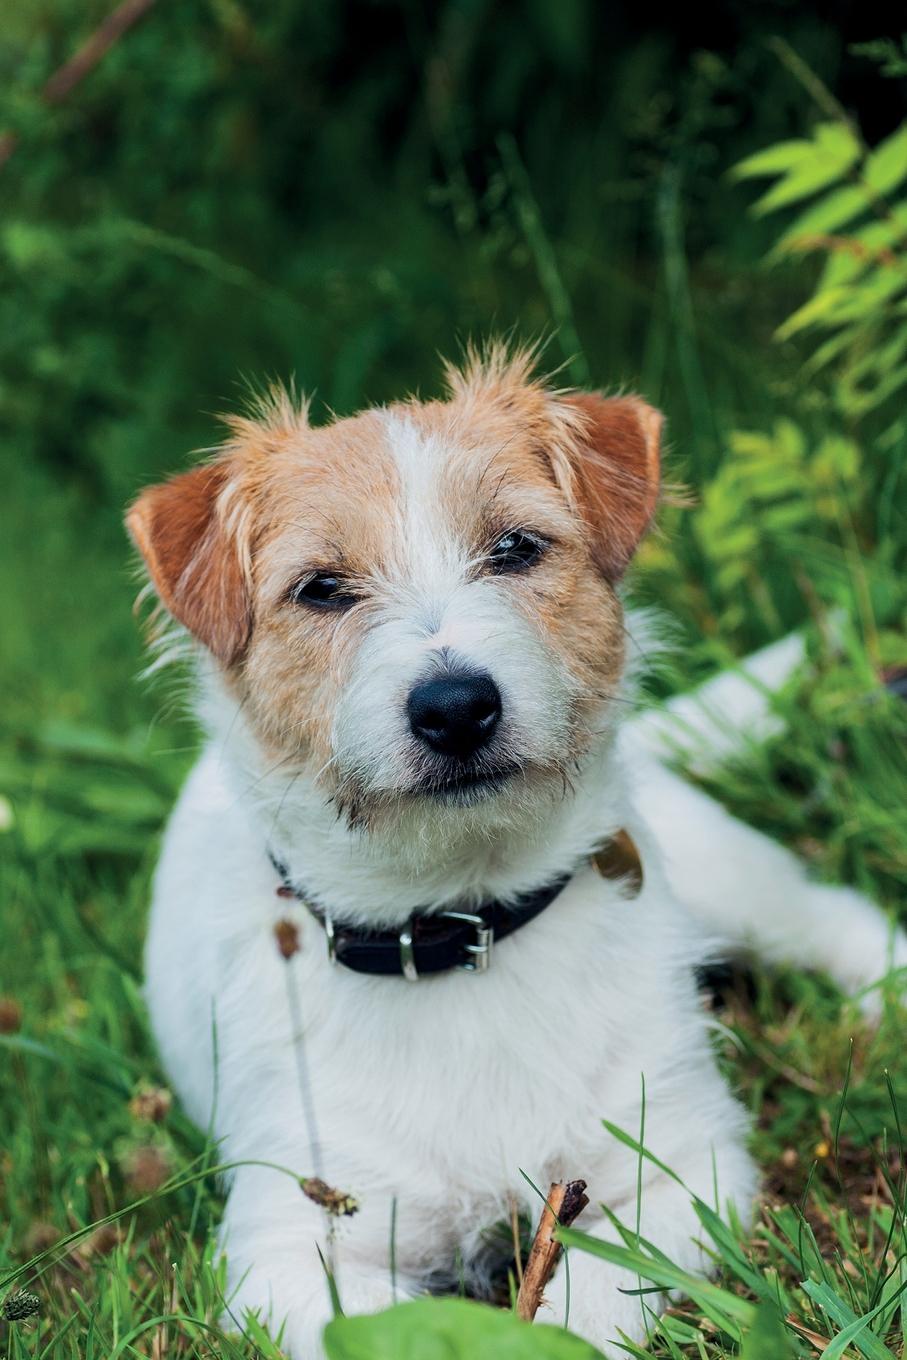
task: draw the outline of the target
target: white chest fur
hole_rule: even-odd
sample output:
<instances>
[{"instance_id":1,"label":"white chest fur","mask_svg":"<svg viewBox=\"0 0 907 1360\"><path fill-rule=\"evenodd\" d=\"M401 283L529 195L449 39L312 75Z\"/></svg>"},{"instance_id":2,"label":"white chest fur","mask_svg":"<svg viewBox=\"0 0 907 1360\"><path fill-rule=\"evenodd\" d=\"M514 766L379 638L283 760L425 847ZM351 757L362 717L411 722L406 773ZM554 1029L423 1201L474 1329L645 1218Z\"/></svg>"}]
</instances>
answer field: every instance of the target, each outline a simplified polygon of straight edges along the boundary
<instances>
[{"instance_id":1,"label":"white chest fur","mask_svg":"<svg viewBox=\"0 0 907 1360\"><path fill-rule=\"evenodd\" d=\"M600 1199L625 1200L633 1181L632 1158L602 1130L601 1117L637 1132L643 1073L647 1083L649 1129L658 1131L659 1155L670 1157L691 1066L710 1070L703 1018L691 980L696 931L670 896L650 853L643 892L631 901L589 869L580 872L543 916L499 945L489 974L453 973L418 983L358 975L328 964L323 929L297 905L280 898L261 834L221 777L216 756L210 752L195 771L173 818L159 869L147 956L148 993L156 1035L176 1087L197 1123L213 1121L228 1158L271 1158L304 1175L316 1168L344 1190L388 1204L394 1196L422 1218L438 1223L438 1252L502 1215L510 1197L531 1201L521 1169L539 1184L565 1174L586 1176ZM289 914L299 926L301 950L288 962L279 955L273 926ZM320 1147L313 1150L304 1105L309 1085Z\"/></svg>"}]
</instances>

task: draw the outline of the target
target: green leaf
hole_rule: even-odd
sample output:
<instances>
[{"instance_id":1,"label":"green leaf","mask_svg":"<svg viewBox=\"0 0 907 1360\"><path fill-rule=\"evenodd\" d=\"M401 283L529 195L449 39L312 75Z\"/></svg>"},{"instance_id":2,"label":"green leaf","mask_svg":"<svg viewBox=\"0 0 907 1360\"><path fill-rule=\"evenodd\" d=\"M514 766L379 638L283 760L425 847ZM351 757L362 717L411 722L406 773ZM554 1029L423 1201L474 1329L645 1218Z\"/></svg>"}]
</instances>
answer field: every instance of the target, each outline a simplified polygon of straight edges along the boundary
<instances>
[{"instance_id":1,"label":"green leaf","mask_svg":"<svg viewBox=\"0 0 907 1360\"><path fill-rule=\"evenodd\" d=\"M769 1304L762 1304L759 1308L754 1325L747 1333L740 1354L739 1360L788 1360L793 1354L790 1337L776 1308Z\"/></svg>"},{"instance_id":2,"label":"green leaf","mask_svg":"<svg viewBox=\"0 0 907 1360\"><path fill-rule=\"evenodd\" d=\"M852 333L848 330L842 330L832 335L819 346L805 363L803 367L803 376L809 379L842 354L852 342Z\"/></svg>"},{"instance_id":3,"label":"green leaf","mask_svg":"<svg viewBox=\"0 0 907 1360\"><path fill-rule=\"evenodd\" d=\"M892 1352L865 1326L874 1314L859 1319L852 1309L826 1284L807 1279L801 1286L812 1300L819 1305L833 1324L842 1329L841 1336L846 1336L845 1345L852 1344L869 1360L896 1360ZM834 1360L834 1355L842 1355L842 1347L833 1352L829 1346L823 1353L827 1360ZM840 1341L840 1336L835 1340Z\"/></svg>"},{"instance_id":4,"label":"green leaf","mask_svg":"<svg viewBox=\"0 0 907 1360\"><path fill-rule=\"evenodd\" d=\"M440 1299L428 1298L402 1304L375 1315L336 1318L325 1328L324 1343L328 1360L603 1360L601 1353L588 1343L558 1327L526 1324L510 1313L467 1300L455 1298Z\"/></svg>"},{"instance_id":5,"label":"green leaf","mask_svg":"<svg viewBox=\"0 0 907 1360\"><path fill-rule=\"evenodd\" d=\"M808 157L800 158L754 206L753 211L759 216L791 204L832 185L841 179L859 157L861 147L846 125L835 123L819 125Z\"/></svg>"},{"instance_id":6,"label":"green leaf","mask_svg":"<svg viewBox=\"0 0 907 1360\"><path fill-rule=\"evenodd\" d=\"M827 1345L821 1354L820 1360L841 1360L844 1353L851 1344L859 1347L866 1356L872 1355L887 1356L891 1360L896 1360L896 1355L871 1332L866 1334L870 1322L889 1307L892 1299L885 1299L860 1318L856 1318ZM907 1285L900 1285L895 1292L895 1296L899 1295ZM861 1338L866 1343L861 1345Z\"/></svg>"},{"instance_id":7,"label":"green leaf","mask_svg":"<svg viewBox=\"0 0 907 1360\"><path fill-rule=\"evenodd\" d=\"M693 1299L708 1316L730 1335L740 1336L740 1324L751 1325L755 1317L756 1310L753 1304L718 1286L661 1258L656 1259L642 1251L619 1246L575 1229L558 1228L554 1236L565 1246L581 1250L605 1260L668 1290L679 1290Z\"/></svg>"},{"instance_id":8,"label":"green leaf","mask_svg":"<svg viewBox=\"0 0 907 1360\"><path fill-rule=\"evenodd\" d=\"M776 331L776 339L786 340L801 330L819 321L827 321L834 310L850 297L850 290L843 288L830 288L818 293L794 312Z\"/></svg>"},{"instance_id":9,"label":"green leaf","mask_svg":"<svg viewBox=\"0 0 907 1360\"><path fill-rule=\"evenodd\" d=\"M602 1119L602 1125L611 1136L637 1154L652 1162L656 1167L682 1187L686 1188L680 1177L631 1135L606 1119Z\"/></svg>"},{"instance_id":10,"label":"green leaf","mask_svg":"<svg viewBox=\"0 0 907 1360\"><path fill-rule=\"evenodd\" d=\"M907 177L907 122L878 146L871 154L864 169L863 177L875 194L884 195L897 188Z\"/></svg>"},{"instance_id":11,"label":"green leaf","mask_svg":"<svg viewBox=\"0 0 907 1360\"><path fill-rule=\"evenodd\" d=\"M847 186L832 191L811 205L799 215L780 239L773 253L777 255L819 248L822 242L811 241L810 238L823 237L854 220L869 209L868 196L863 188L856 186Z\"/></svg>"},{"instance_id":12,"label":"green leaf","mask_svg":"<svg viewBox=\"0 0 907 1360\"><path fill-rule=\"evenodd\" d=\"M777 143L740 161L731 171L732 176L737 179L760 177L784 173L809 160L813 153L813 144L804 138Z\"/></svg>"},{"instance_id":13,"label":"green leaf","mask_svg":"<svg viewBox=\"0 0 907 1360\"><path fill-rule=\"evenodd\" d=\"M740 1245L727 1225L712 1208L700 1200L696 1200L693 1205L697 1215L720 1255L723 1263L757 1295L764 1294L773 1287L766 1279L765 1275L752 1267L751 1263L746 1258Z\"/></svg>"},{"instance_id":14,"label":"green leaf","mask_svg":"<svg viewBox=\"0 0 907 1360\"><path fill-rule=\"evenodd\" d=\"M842 121L836 120L823 123L817 125L814 132L814 140L816 152L824 156L837 158L850 163L860 155L860 143L849 125Z\"/></svg>"},{"instance_id":15,"label":"green leaf","mask_svg":"<svg viewBox=\"0 0 907 1360\"><path fill-rule=\"evenodd\" d=\"M325 1257L320 1246L316 1242L316 1250L325 1275L334 1318L342 1317L344 1315L336 1278Z\"/></svg>"}]
</instances>

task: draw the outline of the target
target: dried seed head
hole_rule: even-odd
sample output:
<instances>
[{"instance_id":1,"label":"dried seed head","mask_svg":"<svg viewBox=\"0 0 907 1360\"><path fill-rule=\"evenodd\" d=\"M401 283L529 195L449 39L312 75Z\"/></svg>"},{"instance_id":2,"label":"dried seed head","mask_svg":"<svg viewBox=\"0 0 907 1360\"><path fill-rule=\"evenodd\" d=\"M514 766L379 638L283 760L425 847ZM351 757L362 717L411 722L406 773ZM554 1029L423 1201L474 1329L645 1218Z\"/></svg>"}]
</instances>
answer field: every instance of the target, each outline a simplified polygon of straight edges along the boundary
<instances>
[{"instance_id":1,"label":"dried seed head","mask_svg":"<svg viewBox=\"0 0 907 1360\"><path fill-rule=\"evenodd\" d=\"M274 932L280 954L286 961L291 958L300 950L300 933L298 927L290 920L283 918L277 922L274 928Z\"/></svg>"},{"instance_id":2,"label":"dried seed head","mask_svg":"<svg viewBox=\"0 0 907 1360\"><path fill-rule=\"evenodd\" d=\"M16 1032L21 1028L22 1018L22 1012L19 1003L11 997L0 997L0 1034L11 1034Z\"/></svg>"},{"instance_id":3,"label":"dried seed head","mask_svg":"<svg viewBox=\"0 0 907 1360\"><path fill-rule=\"evenodd\" d=\"M97 1228L80 1244L79 1253L84 1259L94 1256L104 1256L113 1251L122 1240L122 1231L115 1223L101 1225Z\"/></svg>"},{"instance_id":4,"label":"dried seed head","mask_svg":"<svg viewBox=\"0 0 907 1360\"><path fill-rule=\"evenodd\" d=\"M355 1197L330 1186L322 1179L316 1177L300 1178L300 1187L306 1196L325 1210L330 1215L336 1217L355 1215L359 1208L359 1202Z\"/></svg>"},{"instance_id":5,"label":"dried seed head","mask_svg":"<svg viewBox=\"0 0 907 1360\"><path fill-rule=\"evenodd\" d=\"M138 1090L129 1103L130 1114L136 1119L154 1123L162 1123L168 1115L172 1105L172 1094L168 1089L161 1087L149 1087Z\"/></svg>"},{"instance_id":6,"label":"dried seed head","mask_svg":"<svg viewBox=\"0 0 907 1360\"><path fill-rule=\"evenodd\" d=\"M2 1317L7 1321L18 1321L34 1316L41 1310L41 1300L39 1296L23 1289L11 1292L5 1299L2 1306Z\"/></svg>"},{"instance_id":7,"label":"dried seed head","mask_svg":"<svg viewBox=\"0 0 907 1360\"><path fill-rule=\"evenodd\" d=\"M31 1223L24 1236L23 1243L25 1255L29 1257L39 1254L56 1244L64 1234L54 1224L41 1220L36 1220Z\"/></svg>"},{"instance_id":8,"label":"dried seed head","mask_svg":"<svg viewBox=\"0 0 907 1360\"><path fill-rule=\"evenodd\" d=\"M172 1169L169 1158L161 1149L153 1145L144 1145L132 1149L122 1161L123 1170L131 1189L139 1195L150 1194L160 1188L170 1177Z\"/></svg>"}]
</instances>

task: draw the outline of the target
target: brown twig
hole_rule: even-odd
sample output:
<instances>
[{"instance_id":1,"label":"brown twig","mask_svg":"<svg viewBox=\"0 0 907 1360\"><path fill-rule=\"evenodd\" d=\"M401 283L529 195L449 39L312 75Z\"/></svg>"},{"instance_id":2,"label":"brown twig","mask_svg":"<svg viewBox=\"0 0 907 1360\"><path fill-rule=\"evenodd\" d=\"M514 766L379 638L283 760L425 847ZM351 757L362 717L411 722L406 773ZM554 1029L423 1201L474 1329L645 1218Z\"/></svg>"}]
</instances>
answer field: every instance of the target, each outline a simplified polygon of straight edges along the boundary
<instances>
[{"instance_id":1,"label":"brown twig","mask_svg":"<svg viewBox=\"0 0 907 1360\"><path fill-rule=\"evenodd\" d=\"M146 14L156 0L122 0L72 57L53 73L42 88L40 97L46 104L53 105L63 102L77 85L94 69L114 44ZM15 151L19 139L15 132L0 133L0 169Z\"/></svg>"},{"instance_id":2,"label":"brown twig","mask_svg":"<svg viewBox=\"0 0 907 1360\"><path fill-rule=\"evenodd\" d=\"M541 1303L544 1291L552 1275L562 1249L560 1244L552 1238L556 1226L570 1226L589 1201L585 1193L586 1183L583 1179L567 1182L556 1182L551 1185L526 1264L517 1298L516 1311L518 1316L527 1321L533 1320Z\"/></svg>"}]
</instances>

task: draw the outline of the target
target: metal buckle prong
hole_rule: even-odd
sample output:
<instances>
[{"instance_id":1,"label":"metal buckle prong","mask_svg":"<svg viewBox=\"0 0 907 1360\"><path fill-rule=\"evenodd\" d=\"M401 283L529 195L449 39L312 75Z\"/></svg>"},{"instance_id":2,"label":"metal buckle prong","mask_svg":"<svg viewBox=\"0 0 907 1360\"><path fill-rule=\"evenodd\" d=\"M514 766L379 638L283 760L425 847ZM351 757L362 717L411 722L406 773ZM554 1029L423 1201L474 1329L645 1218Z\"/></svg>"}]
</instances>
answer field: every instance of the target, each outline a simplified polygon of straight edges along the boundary
<instances>
[{"instance_id":1,"label":"metal buckle prong","mask_svg":"<svg viewBox=\"0 0 907 1360\"><path fill-rule=\"evenodd\" d=\"M415 962L413 944L412 923L410 922L398 936L402 972L406 980L410 982L419 982L419 976Z\"/></svg>"},{"instance_id":2,"label":"metal buckle prong","mask_svg":"<svg viewBox=\"0 0 907 1360\"><path fill-rule=\"evenodd\" d=\"M324 913L323 920L327 946L328 959L331 964L336 964L336 945L334 924L332 918L328 913Z\"/></svg>"},{"instance_id":3,"label":"metal buckle prong","mask_svg":"<svg viewBox=\"0 0 907 1360\"><path fill-rule=\"evenodd\" d=\"M473 972L486 972L490 967L494 936L493 929L488 925L483 917L477 914L454 911L445 911L440 914L446 918L464 921L472 925L475 930L475 942L465 946L466 952L472 956L472 960L458 966L463 970Z\"/></svg>"}]
</instances>

